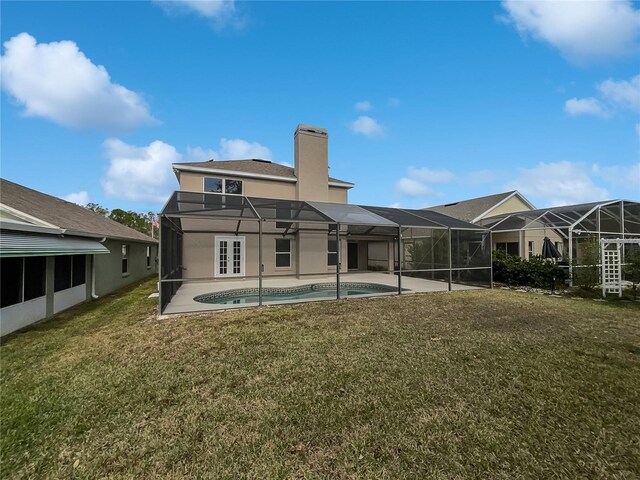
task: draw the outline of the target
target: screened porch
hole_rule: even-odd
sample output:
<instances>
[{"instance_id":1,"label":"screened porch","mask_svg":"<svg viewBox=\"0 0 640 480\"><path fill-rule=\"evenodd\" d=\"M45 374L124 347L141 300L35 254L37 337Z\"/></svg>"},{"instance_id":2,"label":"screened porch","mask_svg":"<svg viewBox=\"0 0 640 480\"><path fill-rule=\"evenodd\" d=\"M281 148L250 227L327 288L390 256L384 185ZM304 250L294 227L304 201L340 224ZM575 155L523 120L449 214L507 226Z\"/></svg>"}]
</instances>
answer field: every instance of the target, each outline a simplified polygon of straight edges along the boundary
<instances>
[{"instance_id":1,"label":"screened porch","mask_svg":"<svg viewBox=\"0 0 640 480\"><path fill-rule=\"evenodd\" d=\"M430 211L387 208L320 202L285 200L190 192L174 192L161 214L160 313L179 313L359 296L372 296L487 287L491 287L491 232L487 229Z\"/></svg>"}]
</instances>

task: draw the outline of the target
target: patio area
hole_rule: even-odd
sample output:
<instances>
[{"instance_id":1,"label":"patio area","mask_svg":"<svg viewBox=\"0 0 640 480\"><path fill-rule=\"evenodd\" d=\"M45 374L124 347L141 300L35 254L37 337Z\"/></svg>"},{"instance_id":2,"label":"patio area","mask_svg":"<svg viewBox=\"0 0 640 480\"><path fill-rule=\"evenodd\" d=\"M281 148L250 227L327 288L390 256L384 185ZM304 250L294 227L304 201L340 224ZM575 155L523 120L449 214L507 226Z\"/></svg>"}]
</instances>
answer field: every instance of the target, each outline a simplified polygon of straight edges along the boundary
<instances>
[{"instance_id":1,"label":"patio area","mask_svg":"<svg viewBox=\"0 0 640 480\"><path fill-rule=\"evenodd\" d=\"M258 288L259 280L243 278L223 281L188 281L183 283L163 311L163 315L216 310L220 311L239 307L236 305L203 303L193 300L196 296L229 290ZM272 277L263 279L263 288L286 288L321 283L332 283L337 279L335 275L315 276L306 278L286 277ZM402 288L402 294L449 291L449 287L446 281L431 280L403 275L401 280ZM392 274L376 272L361 272L341 274L341 282L348 283L368 283L388 286L397 288L398 282L397 276ZM325 297L309 299L304 299L269 301L263 301L263 305L270 305L328 300L337 298L334 290ZM468 290L482 288L474 286L452 283L451 290ZM397 292L378 293L367 295L351 295L347 298L358 298L385 295L397 295ZM256 307L258 303L248 303L241 306L248 307Z\"/></svg>"},{"instance_id":2,"label":"patio area","mask_svg":"<svg viewBox=\"0 0 640 480\"><path fill-rule=\"evenodd\" d=\"M491 288L491 234L489 230L430 211L401 209L320 202L285 200L189 192L175 192L161 214L161 243L160 314L171 314L254 306L336 299L345 296L395 295L402 287L402 293L462 290L479 287Z\"/></svg>"}]
</instances>

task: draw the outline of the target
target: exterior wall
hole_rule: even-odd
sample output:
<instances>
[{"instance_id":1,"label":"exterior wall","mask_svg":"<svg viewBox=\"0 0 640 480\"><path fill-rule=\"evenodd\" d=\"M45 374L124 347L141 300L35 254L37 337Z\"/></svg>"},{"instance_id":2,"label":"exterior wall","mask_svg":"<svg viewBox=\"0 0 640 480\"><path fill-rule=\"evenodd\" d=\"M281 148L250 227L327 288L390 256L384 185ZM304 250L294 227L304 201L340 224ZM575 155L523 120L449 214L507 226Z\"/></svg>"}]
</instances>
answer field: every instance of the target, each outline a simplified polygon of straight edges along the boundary
<instances>
[{"instance_id":1,"label":"exterior wall","mask_svg":"<svg viewBox=\"0 0 640 480\"><path fill-rule=\"evenodd\" d=\"M263 260L265 276L277 276L315 274L322 275L336 271L335 266L327 266L328 236L325 230L321 231L300 231L297 235L263 234ZM215 278L215 240L216 236L234 237L229 234L199 233L186 233L183 239L183 279L207 279ZM257 234L239 235L245 239L245 277L259 277L259 239ZM276 267L275 241L282 238L291 239L291 268ZM342 237L341 242L341 272L348 272L348 267L347 259L348 249L346 238ZM242 277L217 277L226 280Z\"/></svg>"},{"instance_id":2,"label":"exterior wall","mask_svg":"<svg viewBox=\"0 0 640 480\"><path fill-rule=\"evenodd\" d=\"M53 302L53 313L56 314L73 306L87 300L86 284L83 284L54 293ZM90 279L86 280L90 282Z\"/></svg>"},{"instance_id":3,"label":"exterior wall","mask_svg":"<svg viewBox=\"0 0 640 480\"><path fill-rule=\"evenodd\" d=\"M533 241L534 243L534 255L541 255L543 242L545 237L548 237L552 243L559 242L560 246L559 250L562 255L565 243L565 239L552 230L530 230L524 232L524 246L525 254L524 258L529 258L528 247L528 242Z\"/></svg>"},{"instance_id":4,"label":"exterior wall","mask_svg":"<svg viewBox=\"0 0 640 480\"><path fill-rule=\"evenodd\" d=\"M344 204L348 203L348 189L344 188L332 187L330 185L328 192L328 201L334 203L342 203Z\"/></svg>"},{"instance_id":5,"label":"exterior wall","mask_svg":"<svg viewBox=\"0 0 640 480\"><path fill-rule=\"evenodd\" d=\"M222 175L214 173L209 174L189 172L180 172L180 190L184 191L199 192L204 192L204 177L210 177L240 180L243 182L243 192L244 196L282 199L295 200L296 196L296 186L295 182L290 182L273 180L255 179L240 177L235 177L231 175Z\"/></svg>"},{"instance_id":6,"label":"exterior wall","mask_svg":"<svg viewBox=\"0 0 640 480\"><path fill-rule=\"evenodd\" d=\"M329 267L327 264L328 240L328 236L326 231L319 232L307 231L302 231L298 233L298 242L297 257L298 266L297 273L301 275L308 274L320 274L330 272L336 270L334 266Z\"/></svg>"},{"instance_id":7,"label":"exterior wall","mask_svg":"<svg viewBox=\"0 0 640 480\"><path fill-rule=\"evenodd\" d=\"M13 305L0 309L0 337L39 321L46 317L46 307L47 299L45 295L41 297Z\"/></svg>"},{"instance_id":8,"label":"exterior wall","mask_svg":"<svg viewBox=\"0 0 640 480\"><path fill-rule=\"evenodd\" d=\"M529 259L528 244L529 240L534 242L534 254L539 255L541 254L544 237L549 237L552 243L559 242L561 246L559 249L561 254L566 244L565 239L552 230L529 230L523 232L523 236L518 232L494 232L492 235L492 250L496 250L497 243L517 242L518 244L522 238L523 243L520 247L521 256L526 259Z\"/></svg>"},{"instance_id":9,"label":"exterior wall","mask_svg":"<svg viewBox=\"0 0 640 480\"><path fill-rule=\"evenodd\" d=\"M102 244L109 249L109 254L94 255L95 265L95 278L96 284L95 289L97 296L102 296L137 281L157 273L157 264L156 259L158 252L158 248L157 244L149 244L136 242L128 240L116 240L108 239ZM121 269L122 262L122 244L129 245L129 270L128 274L123 274ZM146 262L146 247L151 246L151 266L147 269Z\"/></svg>"},{"instance_id":10,"label":"exterior wall","mask_svg":"<svg viewBox=\"0 0 640 480\"><path fill-rule=\"evenodd\" d=\"M393 258L390 254L392 247L388 241L369 241L367 244L368 248L368 252L367 256L368 260L368 267L384 270L389 270L389 265Z\"/></svg>"},{"instance_id":11,"label":"exterior wall","mask_svg":"<svg viewBox=\"0 0 640 480\"><path fill-rule=\"evenodd\" d=\"M519 198L517 196L513 196L508 200L491 211L487 214L482 217L483 218L502 214L528 210L531 210L531 207L524 202Z\"/></svg>"},{"instance_id":12,"label":"exterior wall","mask_svg":"<svg viewBox=\"0 0 640 480\"><path fill-rule=\"evenodd\" d=\"M189 172L180 172L180 191L204 192L204 177L210 177L239 180L243 181L243 192L244 196L291 200L295 200L297 195L296 190L296 183L283 181L235 177L231 175L208 174ZM321 196L322 200L319 197L314 199L307 197L306 200L311 200L326 201L336 203L347 203L348 199L348 188L328 187L326 194ZM316 180L315 178L315 183L323 183Z\"/></svg>"}]
</instances>

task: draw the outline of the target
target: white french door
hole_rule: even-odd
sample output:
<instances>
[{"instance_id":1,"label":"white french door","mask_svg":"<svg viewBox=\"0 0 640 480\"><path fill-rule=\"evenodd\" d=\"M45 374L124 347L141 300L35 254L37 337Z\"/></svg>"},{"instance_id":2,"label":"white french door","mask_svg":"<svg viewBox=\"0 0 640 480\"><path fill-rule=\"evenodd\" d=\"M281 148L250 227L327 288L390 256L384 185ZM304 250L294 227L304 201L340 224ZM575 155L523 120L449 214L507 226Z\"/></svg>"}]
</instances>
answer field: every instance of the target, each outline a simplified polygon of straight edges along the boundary
<instances>
[{"instance_id":1,"label":"white french door","mask_svg":"<svg viewBox=\"0 0 640 480\"><path fill-rule=\"evenodd\" d=\"M245 237L234 237L236 236L225 237L217 236L215 239L215 268L214 277L241 277L245 275Z\"/></svg>"}]
</instances>

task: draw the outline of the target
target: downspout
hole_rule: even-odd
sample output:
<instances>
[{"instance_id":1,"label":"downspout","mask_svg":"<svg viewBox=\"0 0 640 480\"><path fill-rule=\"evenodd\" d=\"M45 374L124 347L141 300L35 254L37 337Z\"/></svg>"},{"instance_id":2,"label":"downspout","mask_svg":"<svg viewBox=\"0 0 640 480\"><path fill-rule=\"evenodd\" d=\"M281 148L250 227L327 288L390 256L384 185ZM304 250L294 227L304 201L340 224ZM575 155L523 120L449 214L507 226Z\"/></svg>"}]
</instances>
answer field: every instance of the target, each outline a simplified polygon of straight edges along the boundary
<instances>
[{"instance_id":1,"label":"downspout","mask_svg":"<svg viewBox=\"0 0 640 480\"><path fill-rule=\"evenodd\" d=\"M96 280L95 282L96 274L96 269L95 262L96 258L95 253L92 257L92 280L91 297L94 301L100 298L96 293ZM106 241L106 237L104 237L98 242L103 243Z\"/></svg>"}]
</instances>

